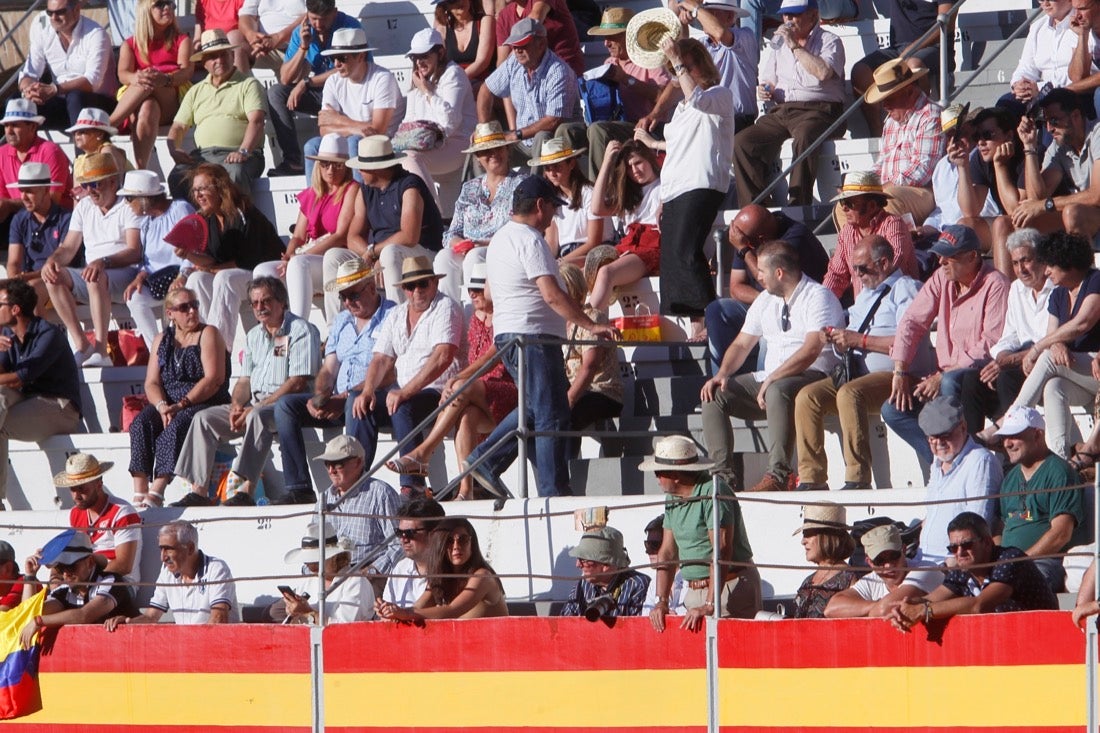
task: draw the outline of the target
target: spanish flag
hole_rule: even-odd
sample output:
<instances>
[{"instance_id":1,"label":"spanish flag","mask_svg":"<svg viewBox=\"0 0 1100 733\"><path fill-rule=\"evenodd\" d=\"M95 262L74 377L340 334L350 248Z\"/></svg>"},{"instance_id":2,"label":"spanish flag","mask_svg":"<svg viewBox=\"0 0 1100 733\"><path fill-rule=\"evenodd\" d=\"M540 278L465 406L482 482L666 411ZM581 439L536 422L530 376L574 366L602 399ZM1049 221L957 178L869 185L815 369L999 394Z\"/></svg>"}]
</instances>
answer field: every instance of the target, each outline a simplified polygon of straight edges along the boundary
<instances>
[{"instance_id":1,"label":"spanish flag","mask_svg":"<svg viewBox=\"0 0 1100 733\"><path fill-rule=\"evenodd\" d=\"M12 719L41 710L41 701L37 676L40 648L40 644L36 642L30 650L22 650L20 642L20 634L23 628L42 612L45 596L45 590L8 611L0 614L0 719Z\"/></svg>"}]
</instances>

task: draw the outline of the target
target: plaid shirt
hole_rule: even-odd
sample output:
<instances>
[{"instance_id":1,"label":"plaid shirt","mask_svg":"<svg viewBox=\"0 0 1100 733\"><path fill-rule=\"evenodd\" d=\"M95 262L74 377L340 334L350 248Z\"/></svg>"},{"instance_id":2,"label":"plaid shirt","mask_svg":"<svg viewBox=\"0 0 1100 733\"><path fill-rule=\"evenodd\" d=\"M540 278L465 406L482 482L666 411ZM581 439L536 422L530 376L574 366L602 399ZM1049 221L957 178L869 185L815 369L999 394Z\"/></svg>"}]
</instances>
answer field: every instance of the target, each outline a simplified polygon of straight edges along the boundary
<instances>
[{"instance_id":1,"label":"plaid shirt","mask_svg":"<svg viewBox=\"0 0 1100 733\"><path fill-rule=\"evenodd\" d=\"M839 233L837 243L822 284L840 298L850 284L853 290L853 297L859 294L863 287L859 278L854 276L849 263L855 247L862 238L855 226L846 224ZM906 225L900 217L882 211L871 220L872 233L882 236L890 242L894 250L893 267L900 268L904 274L919 279L919 268L911 236Z\"/></svg>"},{"instance_id":2,"label":"plaid shirt","mask_svg":"<svg viewBox=\"0 0 1100 733\"><path fill-rule=\"evenodd\" d=\"M357 563L376 548L389 540L383 553L372 563L372 567L380 574L388 573L395 563L404 556L400 543L394 535L397 525L396 512L403 502L401 495L387 484L377 479L364 476L341 497L333 486L325 490L326 519L332 523L339 536L349 538L356 544L352 553L352 562Z\"/></svg>"},{"instance_id":3,"label":"plaid shirt","mask_svg":"<svg viewBox=\"0 0 1100 733\"><path fill-rule=\"evenodd\" d=\"M946 138L940 126L940 116L941 108L922 93L917 101L917 105L901 124L888 117L885 123L880 148L881 154L875 168L884 184L899 186L911 186L926 187L930 185L933 170L937 162L944 156L946 148Z\"/></svg>"},{"instance_id":4,"label":"plaid shirt","mask_svg":"<svg viewBox=\"0 0 1100 733\"><path fill-rule=\"evenodd\" d=\"M611 584L614 588L613 595L617 603L609 616L641 616L651 579L637 571L623 570L621 582ZM559 614L564 617L578 617L584 614L578 599L578 588L583 588L583 599L585 608L598 597L606 593L608 588L596 586L592 583L582 579L573 586L567 601Z\"/></svg>"},{"instance_id":5,"label":"plaid shirt","mask_svg":"<svg viewBox=\"0 0 1100 733\"><path fill-rule=\"evenodd\" d=\"M579 119L579 92L576 74L563 60L548 49L532 76L511 54L492 74L487 77L485 83L494 96L501 98L511 98L516 110L516 125L520 128L526 127L547 116L558 117L564 122ZM521 144L530 147L532 140L524 139Z\"/></svg>"}]
</instances>

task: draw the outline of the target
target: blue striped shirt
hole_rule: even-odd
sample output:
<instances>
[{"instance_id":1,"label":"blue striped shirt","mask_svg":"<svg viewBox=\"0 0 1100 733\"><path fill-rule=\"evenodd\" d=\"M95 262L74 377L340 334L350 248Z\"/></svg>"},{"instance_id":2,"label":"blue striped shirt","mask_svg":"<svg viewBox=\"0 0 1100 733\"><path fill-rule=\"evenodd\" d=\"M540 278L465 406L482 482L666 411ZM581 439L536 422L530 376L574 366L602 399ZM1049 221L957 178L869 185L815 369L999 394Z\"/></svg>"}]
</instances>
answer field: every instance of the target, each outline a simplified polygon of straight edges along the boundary
<instances>
[{"instance_id":1,"label":"blue striped shirt","mask_svg":"<svg viewBox=\"0 0 1100 733\"><path fill-rule=\"evenodd\" d=\"M382 324L396 304L389 300L383 298L379 306L365 327L357 333L355 316L346 310L341 310L335 317L326 346L326 355L335 354L339 363L339 369L336 380L335 391L338 395L347 392L363 383L373 354L375 344Z\"/></svg>"},{"instance_id":2,"label":"blue striped shirt","mask_svg":"<svg viewBox=\"0 0 1100 733\"><path fill-rule=\"evenodd\" d=\"M613 581L610 586L614 587L612 594L616 601L616 606L608 616L640 616L651 580L649 577L635 570L625 569L620 575L626 576L617 584ZM607 593L607 588L601 587L583 579L574 584L567 601L559 614L564 617L583 615L578 598L578 587L583 588L584 606L588 606L599 596Z\"/></svg>"},{"instance_id":3,"label":"blue striped shirt","mask_svg":"<svg viewBox=\"0 0 1100 733\"><path fill-rule=\"evenodd\" d=\"M404 502L403 497L384 481L364 476L341 497L332 486L325 490L326 518L336 529L338 536L351 539L354 543L351 562L356 563L389 540L382 554L371 563L378 573L387 575L394 564L405 555L394 533L397 528L396 512Z\"/></svg>"},{"instance_id":4,"label":"blue striped shirt","mask_svg":"<svg viewBox=\"0 0 1100 733\"><path fill-rule=\"evenodd\" d=\"M508 56L504 63L486 78L485 84L496 97L511 98L516 111L516 123L518 127L526 127L547 116L559 117L564 121L578 120L580 116L578 84L576 74L562 59L548 49L532 76L517 60L514 54ZM526 139L521 143L530 147L532 140Z\"/></svg>"},{"instance_id":5,"label":"blue striped shirt","mask_svg":"<svg viewBox=\"0 0 1100 733\"><path fill-rule=\"evenodd\" d=\"M253 397L272 393L291 377L306 376L312 381L320 367L320 339L318 329L307 321L287 311L281 328L272 336L262 324L254 327L247 334L247 344L241 376L249 378Z\"/></svg>"}]
</instances>

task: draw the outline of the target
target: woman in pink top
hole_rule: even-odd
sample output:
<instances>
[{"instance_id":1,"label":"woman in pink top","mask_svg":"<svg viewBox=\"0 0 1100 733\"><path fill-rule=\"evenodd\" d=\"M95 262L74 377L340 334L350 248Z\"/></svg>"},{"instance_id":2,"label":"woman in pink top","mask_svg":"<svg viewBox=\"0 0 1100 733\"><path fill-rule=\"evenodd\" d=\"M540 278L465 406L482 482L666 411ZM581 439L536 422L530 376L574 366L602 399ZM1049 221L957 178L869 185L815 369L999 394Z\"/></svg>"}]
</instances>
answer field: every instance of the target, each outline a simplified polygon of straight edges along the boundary
<instances>
[{"instance_id":1,"label":"woman in pink top","mask_svg":"<svg viewBox=\"0 0 1100 733\"><path fill-rule=\"evenodd\" d=\"M190 86L194 67L191 61L192 41L178 27L173 0L139 0L136 11L134 33L120 48L117 76L123 85L118 92L118 102L109 123L116 128L128 120L133 143L136 168L146 170L160 125L167 124L174 118L182 98Z\"/></svg>"},{"instance_id":2,"label":"woman in pink top","mask_svg":"<svg viewBox=\"0 0 1100 733\"><path fill-rule=\"evenodd\" d=\"M221 30L225 32L228 39L234 47L234 65L244 73L250 72L250 46L239 28L239 12L245 0L198 0L194 8L195 15L194 40L197 44L203 32L209 30Z\"/></svg>"}]
</instances>

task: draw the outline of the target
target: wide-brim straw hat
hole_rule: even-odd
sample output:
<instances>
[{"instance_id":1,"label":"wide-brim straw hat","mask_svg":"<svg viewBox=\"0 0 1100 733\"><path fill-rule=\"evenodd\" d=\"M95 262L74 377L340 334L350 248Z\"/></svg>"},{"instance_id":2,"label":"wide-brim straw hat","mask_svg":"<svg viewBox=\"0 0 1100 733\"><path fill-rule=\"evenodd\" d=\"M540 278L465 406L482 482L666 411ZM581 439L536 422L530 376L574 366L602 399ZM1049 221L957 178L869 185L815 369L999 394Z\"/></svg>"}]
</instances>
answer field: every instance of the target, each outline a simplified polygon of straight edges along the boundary
<instances>
[{"instance_id":1,"label":"wide-brim straw hat","mask_svg":"<svg viewBox=\"0 0 1100 733\"><path fill-rule=\"evenodd\" d=\"M863 195L874 195L892 198L890 194L885 191L879 175L871 171L853 171L846 174L837 193L830 201L834 203L847 199Z\"/></svg>"},{"instance_id":2,"label":"wide-brim straw hat","mask_svg":"<svg viewBox=\"0 0 1100 733\"><path fill-rule=\"evenodd\" d=\"M792 537L808 529L818 529L848 532L850 528L846 522L846 510L844 506L830 502L822 502L818 504L805 506L803 518L803 524L793 532Z\"/></svg>"},{"instance_id":3,"label":"wide-brim straw hat","mask_svg":"<svg viewBox=\"0 0 1100 733\"><path fill-rule=\"evenodd\" d=\"M348 159L345 163L349 168L364 170L372 170L388 168L398 165L408 157L404 153L395 155L390 138L384 135L371 135L361 139L358 144L357 157Z\"/></svg>"},{"instance_id":4,"label":"wide-brim straw hat","mask_svg":"<svg viewBox=\"0 0 1100 733\"><path fill-rule=\"evenodd\" d=\"M168 188L157 172L146 170L134 170L126 173L124 179L123 186L118 192L119 196L128 197L150 197L168 194Z\"/></svg>"},{"instance_id":5,"label":"wide-brim straw hat","mask_svg":"<svg viewBox=\"0 0 1100 733\"><path fill-rule=\"evenodd\" d=\"M94 153L85 156L83 171L76 181L78 185L110 178L119 174L117 163L114 157L107 153Z\"/></svg>"},{"instance_id":6,"label":"wide-brim straw hat","mask_svg":"<svg viewBox=\"0 0 1100 733\"><path fill-rule=\"evenodd\" d=\"M238 44L230 42L225 31L221 29L211 29L203 32L195 51L190 58L191 63L204 60L208 55L237 49L242 44Z\"/></svg>"},{"instance_id":7,"label":"wide-brim straw hat","mask_svg":"<svg viewBox=\"0 0 1100 733\"><path fill-rule=\"evenodd\" d=\"M337 133L329 133L322 137L316 154L304 156L307 158L315 161L337 162L345 163L350 157L348 150L348 142L345 137Z\"/></svg>"},{"instance_id":8,"label":"wide-brim straw hat","mask_svg":"<svg viewBox=\"0 0 1100 733\"><path fill-rule=\"evenodd\" d=\"M55 474L53 478L54 486L62 488L69 488L89 482L103 475L113 467L114 463L110 461L99 462L93 454L77 453L67 459L64 471Z\"/></svg>"},{"instance_id":9,"label":"wide-brim straw hat","mask_svg":"<svg viewBox=\"0 0 1100 733\"><path fill-rule=\"evenodd\" d=\"M929 73L929 69L925 67L914 72L903 59L894 59L883 64L876 69L873 74L874 84L865 92L864 98L867 103L873 104L879 102L894 93L920 79Z\"/></svg>"},{"instance_id":10,"label":"wide-brim straw hat","mask_svg":"<svg viewBox=\"0 0 1100 733\"><path fill-rule=\"evenodd\" d=\"M601 244L590 250L586 256L583 269L584 279L590 292L593 288L596 276L600 268L609 263L618 259L619 253L615 247L611 245Z\"/></svg>"},{"instance_id":11,"label":"wide-brim straw hat","mask_svg":"<svg viewBox=\"0 0 1100 733\"><path fill-rule=\"evenodd\" d=\"M626 46L628 57L637 65L647 69L654 69L663 66L666 61L665 53L659 48L660 40L667 35L676 40L682 32L682 25L676 13L665 7L648 9L634 16L628 23L626 33Z\"/></svg>"},{"instance_id":12,"label":"wide-brim straw hat","mask_svg":"<svg viewBox=\"0 0 1100 733\"><path fill-rule=\"evenodd\" d=\"M356 257L340 264L334 278L324 284L324 291L329 293L342 291L355 285L360 282L374 277L375 273L373 268L360 258Z\"/></svg>"},{"instance_id":13,"label":"wide-brim straw hat","mask_svg":"<svg viewBox=\"0 0 1100 733\"><path fill-rule=\"evenodd\" d=\"M416 256L407 258L402 263L402 277L395 285L403 285L409 283L431 278L440 279L446 275L435 272L432 262L427 256Z\"/></svg>"},{"instance_id":14,"label":"wide-brim straw hat","mask_svg":"<svg viewBox=\"0 0 1100 733\"><path fill-rule=\"evenodd\" d=\"M698 450L698 446L690 437L674 435L660 438L654 442L654 455L646 458L639 466L639 471L705 471L713 467L714 463Z\"/></svg>"},{"instance_id":15,"label":"wide-brim straw hat","mask_svg":"<svg viewBox=\"0 0 1100 733\"><path fill-rule=\"evenodd\" d=\"M22 164L19 168L17 182L8 183L6 187L19 189L61 185L61 182L52 180L51 172L47 163L30 161Z\"/></svg>"},{"instance_id":16,"label":"wide-brim straw hat","mask_svg":"<svg viewBox=\"0 0 1100 733\"><path fill-rule=\"evenodd\" d=\"M317 563L321 561L322 547L319 538L320 534L317 530L318 526L315 521L307 527L306 535L302 537L300 546L287 552L284 557L285 562L289 564L296 564ZM324 556L328 559L345 552L351 553L352 543L348 538L339 537L334 526L326 522L325 527Z\"/></svg>"},{"instance_id":17,"label":"wide-brim straw hat","mask_svg":"<svg viewBox=\"0 0 1100 733\"><path fill-rule=\"evenodd\" d=\"M586 152L588 148L573 149L569 141L565 139L556 137L548 140L542 145L540 157L531 159L528 163L530 167L544 166L581 156Z\"/></svg>"},{"instance_id":18,"label":"wide-brim straw hat","mask_svg":"<svg viewBox=\"0 0 1100 733\"><path fill-rule=\"evenodd\" d=\"M473 136L473 145L461 152L465 153L475 153L495 148L515 145L514 141L507 140L500 123L494 120L486 123L478 123L475 128Z\"/></svg>"},{"instance_id":19,"label":"wide-brim straw hat","mask_svg":"<svg viewBox=\"0 0 1100 733\"><path fill-rule=\"evenodd\" d=\"M82 130L99 130L105 132L109 135L114 135L118 133L118 129L110 124L109 117L105 111L94 107L81 109L75 124L65 130L66 133L72 133Z\"/></svg>"},{"instance_id":20,"label":"wide-brim straw hat","mask_svg":"<svg viewBox=\"0 0 1100 733\"><path fill-rule=\"evenodd\" d=\"M612 7L604 10L599 25L589 29L588 36L603 37L625 34L629 22L634 16L634 12L630 9L618 7Z\"/></svg>"}]
</instances>

